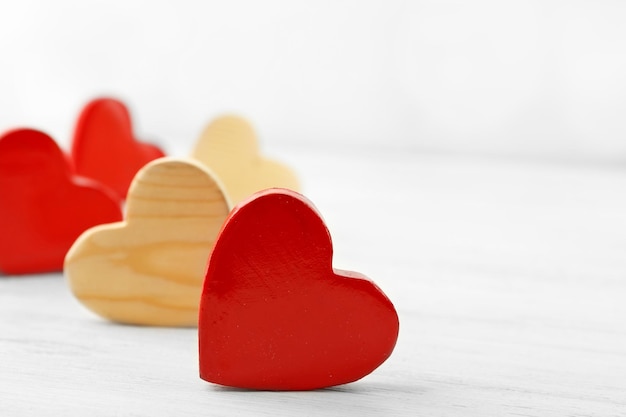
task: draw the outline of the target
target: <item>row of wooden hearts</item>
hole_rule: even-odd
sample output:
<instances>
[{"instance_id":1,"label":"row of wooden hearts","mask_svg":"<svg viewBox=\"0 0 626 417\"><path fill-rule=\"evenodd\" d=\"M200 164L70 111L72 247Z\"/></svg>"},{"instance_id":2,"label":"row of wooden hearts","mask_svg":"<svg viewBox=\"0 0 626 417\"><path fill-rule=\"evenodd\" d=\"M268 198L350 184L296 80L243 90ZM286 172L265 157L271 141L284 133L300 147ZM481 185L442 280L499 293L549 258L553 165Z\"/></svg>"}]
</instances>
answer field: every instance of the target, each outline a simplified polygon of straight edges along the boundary
<instances>
[{"instance_id":1,"label":"row of wooden hearts","mask_svg":"<svg viewBox=\"0 0 626 417\"><path fill-rule=\"evenodd\" d=\"M65 275L74 295L93 312L116 322L146 325L199 326L200 376L207 381L240 388L282 390L314 389L355 381L370 373L385 361L393 351L398 336L399 322L394 306L377 286L361 274L332 269L332 244L329 232L314 206L302 195L287 189L269 189L256 193L231 210L219 181L206 168L192 161L166 158L151 162L139 171L130 188L125 221L95 227L82 234L69 251L65 263Z\"/></svg>"},{"instance_id":2,"label":"row of wooden hearts","mask_svg":"<svg viewBox=\"0 0 626 417\"><path fill-rule=\"evenodd\" d=\"M0 228L3 234L0 238L0 272L8 274L23 274L62 270L64 255L71 245L84 230L95 225L121 220L121 205L132 179L140 168L148 162L164 154L157 148L135 141L127 109L120 101L105 98L92 101L84 109L79 117L70 155L66 156L49 136L31 129L20 129L9 132L0 138ZM233 204L260 189L277 186L298 190L298 180L288 167L259 156L255 133L247 121L235 116L225 116L215 120L207 127L197 143L192 157L207 166L218 175L229 199Z\"/></svg>"},{"instance_id":3,"label":"row of wooden hearts","mask_svg":"<svg viewBox=\"0 0 626 417\"><path fill-rule=\"evenodd\" d=\"M392 352L398 333L398 317L392 304L374 284L357 274L333 270L330 235L319 215L308 200L292 191L272 189L258 193L232 210L220 182L207 168L195 161L163 158L151 162L139 171L128 192L126 221L96 226L84 232L75 242L66 257L65 272L72 291L83 304L100 315L118 322L149 325L192 326L199 321L200 363L201 376L208 381L236 387L263 389L310 389L350 382L365 376L381 364ZM56 193L41 197L40 205L50 209L70 196L57 184ZM19 228L0 234L0 240L20 239ZM41 132L27 131L27 139L46 138ZM92 207L105 207L105 202L93 198ZM49 218L38 225L55 224L55 218ZM37 187L32 180L21 187ZM10 227L11 223L4 222L2 227Z\"/></svg>"},{"instance_id":4,"label":"row of wooden hearts","mask_svg":"<svg viewBox=\"0 0 626 417\"><path fill-rule=\"evenodd\" d=\"M66 257L66 274L73 292L88 308L112 320L128 323L162 325L194 325L199 317L200 373L205 380L230 386L259 389L312 389L354 381L373 371L393 352L399 329L397 314L391 302L373 283L358 274L332 270L332 246L327 228L308 200L291 190L262 191L231 210L226 192L214 173L197 161L166 158L150 162L135 176L128 195L126 221L97 226L80 235ZM97 224L119 220L119 205L90 181L72 179L70 167L58 168L66 161L57 145L47 135L33 130L18 130L0 139L0 265L7 270L21 262L42 267L49 261L36 259L71 238L76 231L67 228L67 224L82 223L100 209L114 219L98 219Z\"/></svg>"}]
</instances>

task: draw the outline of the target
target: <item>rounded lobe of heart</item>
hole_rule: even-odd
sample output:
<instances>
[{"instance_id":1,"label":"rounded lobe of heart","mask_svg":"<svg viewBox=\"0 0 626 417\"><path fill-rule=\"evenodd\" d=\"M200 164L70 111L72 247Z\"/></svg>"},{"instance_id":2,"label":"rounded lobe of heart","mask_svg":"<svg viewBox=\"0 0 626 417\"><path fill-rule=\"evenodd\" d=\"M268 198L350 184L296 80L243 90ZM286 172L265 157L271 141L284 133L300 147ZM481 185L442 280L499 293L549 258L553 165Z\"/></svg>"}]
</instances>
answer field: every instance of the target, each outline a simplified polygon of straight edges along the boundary
<instances>
[{"instance_id":1,"label":"rounded lobe of heart","mask_svg":"<svg viewBox=\"0 0 626 417\"><path fill-rule=\"evenodd\" d=\"M87 231L78 239L68 254L65 263L65 272L73 293L86 307L102 317L121 323L161 326L197 326L199 300L207 261L220 228L229 211L229 205L219 184L206 169L198 163L167 158L163 158L150 163L140 170L130 187L125 221L114 224L100 226Z\"/></svg>"},{"instance_id":2,"label":"rounded lobe of heart","mask_svg":"<svg viewBox=\"0 0 626 417\"><path fill-rule=\"evenodd\" d=\"M370 373L385 361L394 349L399 329L398 316L392 303L376 285L360 274L332 269L332 242L323 221L310 202L295 192L284 190L268 190L255 195L232 211L219 236L208 266L200 307L199 332L200 376L207 381L240 388L272 390L308 390L352 382Z\"/></svg>"},{"instance_id":3,"label":"rounded lobe of heart","mask_svg":"<svg viewBox=\"0 0 626 417\"><path fill-rule=\"evenodd\" d=\"M107 185L117 192L122 197L126 197L130 183L138 170L150 161L164 156L164 152L154 145L136 141L133 134L131 120L128 110L122 102L108 98L99 98L88 103L82 111L77 122L73 139L71 152L76 170L80 175L95 179Z\"/></svg>"},{"instance_id":4,"label":"rounded lobe of heart","mask_svg":"<svg viewBox=\"0 0 626 417\"><path fill-rule=\"evenodd\" d=\"M98 224L118 221L122 218L120 201L113 192L89 179L72 176L66 157L52 138L41 132L30 129L19 129L7 133L0 140L0 231L0 271L9 274L22 274L58 271L62 269L65 255L76 238L85 230Z\"/></svg>"},{"instance_id":5,"label":"rounded lobe of heart","mask_svg":"<svg viewBox=\"0 0 626 417\"><path fill-rule=\"evenodd\" d=\"M217 118L209 124L201 135L193 151L192 156L210 168L221 178L232 201L236 204L259 190L275 187L287 188L298 191L300 187L297 177L289 167L276 161L264 158L260 155L257 137L251 125L243 118L232 115L228 115Z\"/></svg>"}]
</instances>

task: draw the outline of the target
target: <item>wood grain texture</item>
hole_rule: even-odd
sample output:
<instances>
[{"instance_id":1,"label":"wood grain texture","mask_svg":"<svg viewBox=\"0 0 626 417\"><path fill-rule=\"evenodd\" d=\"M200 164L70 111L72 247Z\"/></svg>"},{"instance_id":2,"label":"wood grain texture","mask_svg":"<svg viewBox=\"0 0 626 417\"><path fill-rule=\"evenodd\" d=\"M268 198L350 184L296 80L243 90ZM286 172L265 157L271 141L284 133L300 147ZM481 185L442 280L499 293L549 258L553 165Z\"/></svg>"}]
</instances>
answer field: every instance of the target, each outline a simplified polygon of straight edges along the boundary
<instances>
[{"instance_id":1,"label":"wood grain texture","mask_svg":"<svg viewBox=\"0 0 626 417\"><path fill-rule=\"evenodd\" d=\"M312 392L251 392L210 385L198 377L197 330L191 329L122 326L97 320L76 302L59 275L13 279L0 276L0 416L25 416L197 415L206 416L439 416L620 417L626 415L626 175L624 167L565 166L487 159L361 151L346 153L324 149L281 149L271 149L272 153L292 162L307 181L306 189L333 234L335 268L354 268L375 279L397 308L401 325L397 346L390 358L374 372L356 383Z\"/></svg>"},{"instance_id":2,"label":"wood grain texture","mask_svg":"<svg viewBox=\"0 0 626 417\"><path fill-rule=\"evenodd\" d=\"M201 135L195 146L192 156L203 163L216 173L223 183L234 205L255 192L267 188L278 187L291 189L296 191L300 190L298 179L292 170L284 164L262 157L260 153L257 136L248 121L238 116L229 115L220 117L211 122Z\"/></svg>"},{"instance_id":3,"label":"wood grain texture","mask_svg":"<svg viewBox=\"0 0 626 417\"><path fill-rule=\"evenodd\" d=\"M130 188L125 221L96 227L85 232L70 249L65 262L65 272L70 286L76 297L87 307L103 317L122 323L168 326L192 326L197 324L198 305L207 262L217 234L229 211L229 204L221 187L207 169L192 161L164 158L151 162L137 174Z\"/></svg>"}]
</instances>

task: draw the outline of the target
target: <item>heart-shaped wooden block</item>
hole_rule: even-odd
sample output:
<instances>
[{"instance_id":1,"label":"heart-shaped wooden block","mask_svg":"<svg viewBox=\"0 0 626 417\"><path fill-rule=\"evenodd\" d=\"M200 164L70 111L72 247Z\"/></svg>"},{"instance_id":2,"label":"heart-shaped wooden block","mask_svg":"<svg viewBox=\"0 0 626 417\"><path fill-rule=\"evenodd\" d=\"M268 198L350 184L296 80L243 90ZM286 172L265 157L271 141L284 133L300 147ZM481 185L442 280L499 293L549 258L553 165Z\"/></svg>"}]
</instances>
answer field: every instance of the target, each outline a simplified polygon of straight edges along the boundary
<instances>
[{"instance_id":1,"label":"heart-shaped wooden block","mask_svg":"<svg viewBox=\"0 0 626 417\"><path fill-rule=\"evenodd\" d=\"M128 110L122 102L109 98L99 98L88 103L82 111L78 119L73 138L71 153L76 171L81 175L95 179L111 188L125 199L130 184L137 171L147 163L153 160L164 156L164 152L154 145L136 141L133 134L130 115Z\"/></svg>"},{"instance_id":2,"label":"heart-shaped wooden block","mask_svg":"<svg viewBox=\"0 0 626 417\"><path fill-rule=\"evenodd\" d=\"M68 158L51 138L42 132L30 129L17 129L5 134L0 141L0 271L9 274L27 274L61 270L66 252L81 233L94 225L116 221L122 219L121 202L112 191L91 180L73 175Z\"/></svg>"},{"instance_id":3,"label":"heart-shaped wooden block","mask_svg":"<svg viewBox=\"0 0 626 417\"><path fill-rule=\"evenodd\" d=\"M207 262L216 237L229 211L229 204L220 186L206 168L196 162L163 157L148 164L138 172L130 188L124 221L92 228L79 237L68 253L65 262L65 273L73 293L86 307L103 317L121 323L162 326L196 326L198 317L198 306Z\"/></svg>"},{"instance_id":4,"label":"heart-shaped wooden block","mask_svg":"<svg viewBox=\"0 0 626 417\"><path fill-rule=\"evenodd\" d=\"M272 187L282 187L294 190L299 190L299 185L296 175L286 166L278 162L264 158L260 155L257 137L251 125L243 118L231 115L217 118L206 127L195 147L192 156L200 161L213 170L222 181L231 200L235 204L248 197L255 192Z\"/></svg>"},{"instance_id":5,"label":"heart-shaped wooden block","mask_svg":"<svg viewBox=\"0 0 626 417\"><path fill-rule=\"evenodd\" d=\"M387 359L394 349L399 329L398 317L392 303L376 285L358 273L332 269L332 245L329 233L319 214L308 200L293 191L273 189L259 192L232 210L219 235L209 263L201 299L199 325L199 346L200 376L207 381L233 387L268 390L309 390L352 382L370 373Z\"/></svg>"}]
</instances>

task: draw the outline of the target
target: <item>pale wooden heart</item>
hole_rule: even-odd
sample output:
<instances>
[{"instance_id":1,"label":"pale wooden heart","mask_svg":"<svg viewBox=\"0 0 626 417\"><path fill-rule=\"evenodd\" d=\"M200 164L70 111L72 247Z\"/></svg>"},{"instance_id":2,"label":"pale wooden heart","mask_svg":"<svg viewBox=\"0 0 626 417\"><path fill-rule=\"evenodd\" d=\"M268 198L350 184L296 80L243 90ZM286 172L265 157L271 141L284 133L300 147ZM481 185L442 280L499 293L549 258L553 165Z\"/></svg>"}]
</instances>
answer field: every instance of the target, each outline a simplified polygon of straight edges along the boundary
<instances>
[{"instance_id":1,"label":"pale wooden heart","mask_svg":"<svg viewBox=\"0 0 626 417\"><path fill-rule=\"evenodd\" d=\"M207 126L198 141L193 152L192 156L210 168L220 179L224 185L234 205L259 190L276 187L285 188L297 191L300 189L297 177L289 167L278 162L260 156L257 137L251 125L244 119L237 116L230 115L217 118Z\"/></svg>"},{"instance_id":2,"label":"pale wooden heart","mask_svg":"<svg viewBox=\"0 0 626 417\"><path fill-rule=\"evenodd\" d=\"M95 227L82 234L73 245L65 258L65 273L74 295L90 310L112 321L133 324L165 326L197 326L198 308L206 266L217 235L229 212L230 204L219 182L207 168L196 162L163 157L150 163L137 173L130 187L124 221Z\"/></svg>"}]
</instances>

